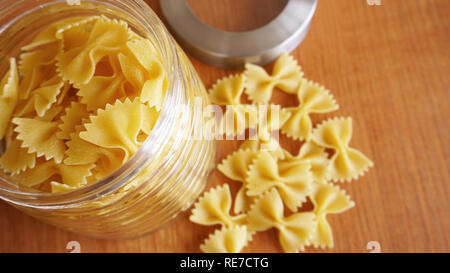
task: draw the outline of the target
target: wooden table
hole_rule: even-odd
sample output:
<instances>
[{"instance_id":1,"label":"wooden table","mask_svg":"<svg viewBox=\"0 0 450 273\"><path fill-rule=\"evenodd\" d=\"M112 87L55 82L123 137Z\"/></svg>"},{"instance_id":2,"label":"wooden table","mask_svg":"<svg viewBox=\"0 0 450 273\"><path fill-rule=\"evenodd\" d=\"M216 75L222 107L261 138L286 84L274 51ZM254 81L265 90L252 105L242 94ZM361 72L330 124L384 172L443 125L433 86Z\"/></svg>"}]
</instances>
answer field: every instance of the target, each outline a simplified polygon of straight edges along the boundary
<instances>
[{"instance_id":1,"label":"wooden table","mask_svg":"<svg viewBox=\"0 0 450 273\"><path fill-rule=\"evenodd\" d=\"M346 252L368 252L366 246L369 241L378 241L382 252L450 252L450 208L448 198L450 194L449 145L450 94L449 89L450 5L449 0L380 0L381 6L370 6L363 0L320 0L310 31L306 39L293 53L303 67L306 77L323 84L331 90L340 105L340 110L330 116L352 116L354 120L354 134L351 144L365 153L375 162L375 167L363 178L343 186L356 202L356 207L345 213L328 217L335 235L335 248L319 251ZM195 225L188 221L188 213L184 213L167 226L149 235L137 239L117 241L94 239L67 232L37 221L0 201L0 252L68 252L65 245L72 240L80 242L82 252L197 252L199 245L214 228ZM243 31L260 26L269 21L283 8L283 0L190 0L192 8L206 23L228 30ZM245 252L269 252L280 251L275 230L258 234ZM236 72L213 68L191 59L207 87L219 78ZM222 142L219 152L221 159L239 146L233 142ZM235 185L216 171L209 185L213 186L225 182ZM148 0L149 4L161 15L158 0ZM286 97L277 94L275 101L286 104ZM329 116L316 116L317 122ZM252 14L251 7L257 3L257 7ZM291 148L295 147L294 142L286 144ZM308 253L320 250L307 249Z\"/></svg>"}]
</instances>

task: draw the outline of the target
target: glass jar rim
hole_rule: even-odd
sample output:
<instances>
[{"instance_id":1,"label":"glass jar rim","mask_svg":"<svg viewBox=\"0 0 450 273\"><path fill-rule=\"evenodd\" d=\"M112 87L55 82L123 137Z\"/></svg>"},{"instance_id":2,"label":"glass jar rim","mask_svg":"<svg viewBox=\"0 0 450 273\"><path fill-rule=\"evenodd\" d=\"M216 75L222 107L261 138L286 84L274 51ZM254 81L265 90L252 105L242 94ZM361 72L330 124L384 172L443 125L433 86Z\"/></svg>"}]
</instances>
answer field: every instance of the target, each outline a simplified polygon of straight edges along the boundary
<instances>
[{"instance_id":1,"label":"glass jar rim","mask_svg":"<svg viewBox=\"0 0 450 273\"><path fill-rule=\"evenodd\" d=\"M93 201L116 191L125 185L130 177L137 173L152 156L158 155L169 139L162 132L169 132L176 121L176 113L173 108L181 103L183 88L179 73L180 61L177 54L176 44L158 17L143 0L121 0L117 1L103 0L83 0L83 2L108 6L135 19L148 33L152 33L157 49L161 53L167 76L167 84L164 102L158 119L150 134L135 154L120 167L105 177L91 184L70 191L55 193L28 191L24 188L19 189L16 184L0 176L0 198L8 202L25 207L53 209L72 207L78 206L83 203ZM0 5L0 16L6 18L2 15L16 10L23 9L25 4L27 12L14 17L14 21L0 22L0 35L15 22L36 11L54 5L67 4L67 0L50 0L34 1L34 5L30 7L30 3L24 0L12 0L11 6L5 1L5 9Z\"/></svg>"}]
</instances>

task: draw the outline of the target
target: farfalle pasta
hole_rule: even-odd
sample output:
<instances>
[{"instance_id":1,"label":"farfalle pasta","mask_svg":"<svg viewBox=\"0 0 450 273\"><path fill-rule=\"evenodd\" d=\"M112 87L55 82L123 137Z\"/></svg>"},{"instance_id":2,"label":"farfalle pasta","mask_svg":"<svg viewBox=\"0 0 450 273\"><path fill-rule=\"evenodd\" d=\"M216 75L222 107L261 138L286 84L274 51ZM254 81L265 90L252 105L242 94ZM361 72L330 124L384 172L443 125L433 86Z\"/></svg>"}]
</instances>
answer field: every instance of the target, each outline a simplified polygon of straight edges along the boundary
<instances>
[{"instance_id":1,"label":"farfalle pasta","mask_svg":"<svg viewBox=\"0 0 450 273\"><path fill-rule=\"evenodd\" d=\"M211 103L219 105L236 105L240 104L242 94L244 90L245 76L241 74L242 75L237 75L231 76L218 80L212 87L209 91L209 96L211 100Z\"/></svg>"},{"instance_id":2,"label":"farfalle pasta","mask_svg":"<svg viewBox=\"0 0 450 273\"><path fill-rule=\"evenodd\" d=\"M258 196L273 188L277 189L287 207L292 211L296 211L299 206L305 201L311 190L312 179L312 175L310 171L310 165L307 163L289 164L286 166L280 164L267 152L261 151L250 167L247 176L247 194L250 196Z\"/></svg>"},{"instance_id":3,"label":"farfalle pasta","mask_svg":"<svg viewBox=\"0 0 450 273\"><path fill-rule=\"evenodd\" d=\"M335 181L350 181L357 178L365 172L369 167L373 166L373 162L363 154L357 150L348 146L352 135L352 118L336 118L325 121L316 128L313 133L312 138L313 141L320 146L334 150L335 152L330 161L330 177Z\"/></svg>"},{"instance_id":4,"label":"farfalle pasta","mask_svg":"<svg viewBox=\"0 0 450 273\"><path fill-rule=\"evenodd\" d=\"M331 229L326 219L326 214L334 214L341 213L353 207L355 204L346 193L337 186L330 184L322 184L314 183L311 198L314 205L314 213L316 216L316 221L317 223L316 228L311 239L311 243L316 247L333 247L334 243Z\"/></svg>"},{"instance_id":5,"label":"farfalle pasta","mask_svg":"<svg viewBox=\"0 0 450 273\"><path fill-rule=\"evenodd\" d=\"M107 104L104 110L102 109L98 110L96 115L91 117L89 122L84 124L86 131L80 132L80 137L84 140L101 147L108 148L122 149L125 153L127 159L137 152L140 146L138 139L139 132L141 131L144 126L144 122L149 120L143 118L145 112L147 115L150 111L144 109L149 107L148 105L142 104L138 98L137 98L132 101L126 98L125 102L117 101L112 105ZM150 122L154 124L156 120Z\"/></svg>"},{"instance_id":6,"label":"farfalle pasta","mask_svg":"<svg viewBox=\"0 0 450 273\"><path fill-rule=\"evenodd\" d=\"M298 212L286 217L284 215L284 207L282 199L276 189L272 189L257 200L251 208L248 214L248 226L250 230L263 231L273 228L279 229L279 240L282 247L285 252L296 252L304 250L304 247L310 244L316 225L314 213L308 212Z\"/></svg>"},{"instance_id":7,"label":"farfalle pasta","mask_svg":"<svg viewBox=\"0 0 450 273\"><path fill-rule=\"evenodd\" d=\"M64 157L65 147L64 141L56 137L56 134L59 130L57 122L47 121L31 118L14 118L12 122L16 125L15 131L18 133L17 138L23 142L21 146L28 149L28 153L36 153L37 158L38 157L44 156L47 161L53 159L57 163L61 163Z\"/></svg>"},{"instance_id":8,"label":"farfalle pasta","mask_svg":"<svg viewBox=\"0 0 450 273\"><path fill-rule=\"evenodd\" d=\"M217 229L214 233L209 236L200 247L203 252L210 253L239 253L247 244L247 238L248 234L246 225L242 226L236 225L237 226L224 227L220 230Z\"/></svg>"},{"instance_id":9,"label":"farfalle pasta","mask_svg":"<svg viewBox=\"0 0 450 273\"><path fill-rule=\"evenodd\" d=\"M209 192L197 202L192 211L191 221L205 225L221 224L223 229L215 231L199 248L204 252L236 252L245 247L244 226L248 235L274 228L279 229L279 242L284 252L295 252L302 251L307 247L335 247L331 228L326 219L326 215L341 213L353 207L354 203L346 193L331 182L355 179L362 175L373 163L361 153L348 146L352 131L352 119L329 119L315 128L309 114L327 113L337 110L339 107L332 95L324 87L305 78L299 67L290 55L283 54L275 63L271 76L263 68L252 64L247 64L243 73L218 80L209 91L212 102L218 105L227 106L226 118L233 119L239 125L226 132L239 136L247 129L257 129L240 146L238 150L224 158L217 168L226 177L241 184L234 198L233 212L238 216L231 216L229 212L232 203L228 185L224 184ZM275 88L297 97L299 106L275 108L270 101ZM302 141L296 155L281 146L277 136L280 131L293 140ZM242 93L247 95L256 105L241 104ZM234 217L244 217L238 221L228 220ZM256 116L245 115L244 110ZM285 215L284 207L290 211ZM221 124L223 128L224 118Z\"/></svg>"},{"instance_id":10,"label":"farfalle pasta","mask_svg":"<svg viewBox=\"0 0 450 273\"><path fill-rule=\"evenodd\" d=\"M232 202L231 193L228 184L224 184L223 186L212 189L201 197L199 199L192 210L192 214L189 219L193 222L203 225L215 225L219 224L226 227L229 227L237 225L245 225L247 219L245 214L231 215L230 212Z\"/></svg>"},{"instance_id":11,"label":"farfalle pasta","mask_svg":"<svg viewBox=\"0 0 450 273\"><path fill-rule=\"evenodd\" d=\"M62 78L76 85L85 84L89 82L94 75L97 63L106 55L116 53L117 55L131 37L130 32L125 22L113 19L109 19L104 16L100 16L95 22L91 29L86 41L81 44L64 44L63 50L57 55L57 70ZM68 29L82 28L84 24L74 25ZM64 35L65 28L61 35Z\"/></svg>"},{"instance_id":12,"label":"farfalle pasta","mask_svg":"<svg viewBox=\"0 0 450 273\"><path fill-rule=\"evenodd\" d=\"M247 194L247 185L246 179L249 168L252 162L256 159L258 155L258 151L256 150L242 148L227 157L218 165L217 169L230 179L243 183L240 189L236 195L233 210L235 213L239 213L246 212L249 208L253 198Z\"/></svg>"},{"instance_id":13,"label":"farfalle pasta","mask_svg":"<svg viewBox=\"0 0 450 273\"><path fill-rule=\"evenodd\" d=\"M285 53L284 52L275 63L271 76L262 67L251 64L246 64L244 74L246 77L246 93L252 101L258 104L264 104L268 103L272 95L273 89L276 87L288 93L294 94L298 87L302 78L303 74L296 61L290 56Z\"/></svg>"},{"instance_id":14,"label":"farfalle pasta","mask_svg":"<svg viewBox=\"0 0 450 273\"><path fill-rule=\"evenodd\" d=\"M0 87L0 139L4 139L4 148L0 156L0 169L20 185L44 191L58 192L76 189L105 177L125 163L139 148L150 134L158 118L166 92L167 79L160 57L150 41L134 33L124 21L109 18L103 15L77 17L61 20L49 26L36 35L31 42L23 47L17 65L15 58L10 58L10 68L2 79Z\"/></svg>"},{"instance_id":15,"label":"farfalle pasta","mask_svg":"<svg viewBox=\"0 0 450 273\"><path fill-rule=\"evenodd\" d=\"M282 126L282 132L295 139L310 141L311 137L311 134L313 126L309 114L314 113L327 113L338 109L338 106L334 99L325 88L317 84L307 80L302 80L299 88L297 92L297 96L300 103L299 107L289 107L284 110L291 114L289 119Z\"/></svg>"},{"instance_id":16,"label":"farfalle pasta","mask_svg":"<svg viewBox=\"0 0 450 273\"><path fill-rule=\"evenodd\" d=\"M19 82L19 78L15 59L11 57L10 62L10 67L8 71L3 78L0 83L0 108L2 109L0 113L0 139L4 137L6 133L7 128L9 125L9 121L16 105L18 98L19 88L18 84Z\"/></svg>"},{"instance_id":17,"label":"farfalle pasta","mask_svg":"<svg viewBox=\"0 0 450 273\"><path fill-rule=\"evenodd\" d=\"M314 182L322 184L326 183L329 179L329 175L330 161L328 158L328 154L326 153L324 148L317 145L312 142L305 142L300 148L298 155L294 156L284 149L284 158L278 163L286 167L290 165L305 164L309 164L312 177Z\"/></svg>"}]
</instances>

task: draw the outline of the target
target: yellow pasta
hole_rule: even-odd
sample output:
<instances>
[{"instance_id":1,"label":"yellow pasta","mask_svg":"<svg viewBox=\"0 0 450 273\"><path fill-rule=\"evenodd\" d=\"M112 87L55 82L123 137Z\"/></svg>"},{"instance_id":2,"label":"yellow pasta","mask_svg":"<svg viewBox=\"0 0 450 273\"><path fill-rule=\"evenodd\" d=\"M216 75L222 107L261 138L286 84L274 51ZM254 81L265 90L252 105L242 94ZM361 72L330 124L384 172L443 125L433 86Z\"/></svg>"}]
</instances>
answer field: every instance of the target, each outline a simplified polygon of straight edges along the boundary
<instances>
[{"instance_id":1,"label":"yellow pasta","mask_svg":"<svg viewBox=\"0 0 450 273\"><path fill-rule=\"evenodd\" d=\"M328 155L325 151L325 149L311 142L305 142L301 147L298 153L298 155L294 156L289 153L290 152L285 151L285 156L279 164L281 164L286 167L292 164L293 165L306 163L310 165L310 169L314 182L321 183L321 184L326 183L329 179L329 174L330 162L328 158Z\"/></svg>"},{"instance_id":2,"label":"yellow pasta","mask_svg":"<svg viewBox=\"0 0 450 273\"><path fill-rule=\"evenodd\" d=\"M86 178L91 175L91 169L95 166L90 164L86 165L81 165L71 166L63 164L59 164L54 161L50 160L40 164L38 164L33 168L31 168L13 177L13 179L18 179L23 186L31 187L42 184L52 177L56 175L60 176L63 183L71 187L79 187L87 183Z\"/></svg>"},{"instance_id":3,"label":"yellow pasta","mask_svg":"<svg viewBox=\"0 0 450 273\"><path fill-rule=\"evenodd\" d=\"M15 107L17 103L18 95L19 90L18 89L19 76L17 71L16 62L14 58L10 58L10 67L8 71L3 78L0 83L0 137L1 140L4 137L12 115Z\"/></svg>"},{"instance_id":4,"label":"yellow pasta","mask_svg":"<svg viewBox=\"0 0 450 273\"><path fill-rule=\"evenodd\" d=\"M71 138L70 135L75 132L76 126L81 124L83 119L88 117L88 113L85 105L76 101L72 101L71 106L65 109L65 115L61 117L62 123L58 126L60 130L55 134L59 139L63 139L67 140Z\"/></svg>"},{"instance_id":5,"label":"yellow pasta","mask_svg":"<svg viewBox=\"0 0 450 273\"><path fill-rule=\"evenodd\" d=\"M315 214L310 212L300 212L292 214L286 218L284 215L284 207L282 199L276 189L272 189L254 202L248 214L248 227L250 230L263 231L273 228L279 229L279 240L282 247L285 252L294 252L303 251L305 246L309 245L316 227Z\"/></svg>"},{"instance_id":6,"label":"yellow pasta","mask_svg":"<svg viewBox=\"0 0 450 273\"><path fill-rule=\"evenodd\" d=\"M336 186L329 184L329 181L341 181L355 179L374 164L361 153L347 146L351 137L352 126L351 119L334 119L326 121L314 129L310 114L315 113L326 113L339 109L337 104L326 88L303 78L300 68L291 57L283 54L275 63L272 75L268 74L263 68L248 63L243 74L218 80L209 91L211 100L218 105L227 105L227 111L220 123L220 130L228 134L241 135L249 128L249 139L242 143L239 149L222 160L217 169L229 179L243 183L235 196L233 211L237 216L230 215L231 197L227 183L212 190L199 200L192 211L191 221L205 225L221 224L222 228L210 236L200 248L205 252L233 252L242 250L244 246L244 226L247 230L247 241L254 233L274 228L278 228L280 244L285 252L294 252L303 251L306 246L323 247L333 247L333 238L331 229L326 219L327 214L340 213L355 205L346 194ZM296 94L300 103L297 107L274 109L270 101L274 87L291 94ZM296 140L305 140L295 156L283 148L273 134L279 131ZM243 90L257 106L253 107L240 103ZM309 209L303 206L308 199L312 201L314 209ZM292 212L286 218L284 211L285 206ZM227 121L235 126L230 129L225 126ZM241 223L243 212L247 214L247 219ZM330 156L328 149L334 150L334 154ZM252 135L253 129L257 129L257 134ZM242 216L239 220L233 218Z\"/></svg>"},{"instance_id":7,"label":"yellow pasta","mask_svg":"<svg viewBox=\"0 0 450 273\"><path fill-rule=\"evenodd\" d=\"M300 68L295 60L290 56L284 53L276 61L271 75L270 76L262 67L251 64L246 64L244 74L246 78L246 93L252 101L258 104L264 104L268 103L272 95L272 91L276 87L290 94L295 94L303 75Z\"/></svg>"},{"instance_id":8,"label":"yellow pasta","mask_svg":"<svg viewBox=\"0 0 450 273\"><path fill-rule=\"evenodd\" d=\"M57 98L64 86L64 83L59 76L55 75L55 76L46 81L41 84L39 88L32 90L27 101L23 106L16 114L18 116L22 116L31 112L35 112L39 117L44 117L47 111L51 108L53 104L57 102Z\"/></svg>"},{"instance_id":9,"label":"yellow pasta","mask_svg":"<svg viewBox=\"0 0 450 273\"><path fill-rule=\"evenodd\" d=\"M373 166L373 162L363 154L357 150L349 147L349 143L352 135L352 118L336 118L325 121L321 124L313 131L312 140L320 146L327 148L333 149L335 152L330 161L330 176L333 181L351 181L352 179L356 179L366 171L369 167Z\"/></svg>"},{"instance_id":10,"label":"yellow pasta","mask_svg":"<svg viewBox=\"0 0 450 273\"><path fill-rule=\"evenodd\" d=\"M126 80L121 71L119 62L114 56L108 56L107 61L111 67L113 72L111 75L104 76L102 75L92 77L88 83L84 84L79 84L75 87L79 88L77 95L81 97L81 103L86 104L87 110L92 111L100 108L104 108L107 104L112 104L118 99L127 97L127 92L125 86Z\"/></svg>"},{"instance_id":11,"label":"yellow pasta","mask_svg":"<svg viewBox=\"0 0 450 273\"><path fill-rule=\"evenodd\" d=\"M17 66L14 58L10 58L10 68L2 79L0 87L0 140L4 140L4 148L0 158L0 170L22 185L45 191L58 192L75 189L105 177L125 163L139 148L150 134L158 118L166 92L167 79L161 58L150 40L139 36L130 29L125 22L101 16L84 16L64 19L50 25L38 33L29 44L23 46Z\"/></svg>"},{"instance_id":12,"label":"yellow pasta","mask_svg":"<svg viewBox=\"0 0 450 273\"><path fill-rule=\"evenodd\" d=\"M138 98L134 99L132 103L128 98L122 103L121 101L117 100L114 105L108 104L104 110L98 110L97 115L90 117L90 123L85 124L86 131L80 133L80 137L84 140L99 146L106 148L115 148L122 149L125 153L127 159L137 152L140 146L138 139L138 135L143 126L142 110L147 106L142 104Z\"/></svg>"},{"instance_id":13,"label":"yellow pasta","mask_svg":"<svg viewBox=\"0 0 450 273\"><path fill-rule=\"evenodd\" d=\"M355 204L346 193L337 186L330 184L320 184L314 183L311 198L314 205L314 213L316 216L317 225L312 237L311 242L315 247L333 247L334 243L331 229L326 219L326 215L331 213L332 214L341 213L353 207Z\"/></svg>"},{"instance_id":14,"label":"yellow pasta","mask_svg":"<svg viewBox=\"0 0 450 273\"><path fill-rule=\"evenodd\" d=\"M57 163L61 163L64 157L65 147L64 142L55 136L58 131L58 123L54 122L27 118L14 118L13 123L18 126L14 129L18 134L16 138L23 141L22 147L27 148L29 153L36 153L38 157L45 156L46 160L54 159Z\"/></svg>"},{"instance_id":15,"label":"yellow pasta","mask_svg":"<svg viewBox=\"0 0 450 273\"><path fill-rule=\"evenodd\" d=\"M204 195L197 201L192 210L192 214L189 219L193 222L203 225L215 225L219 224L226 227L229 227L237 225L245 225L247 219L245 214L241 214L234 216L230 214L231 204L231 195L230 190L228 184L224 184L224 185L210 190L209 192L204 193Z\"/></svg>"},{"instance_id":16,"label":"yellow pasta","mask_svg":"<svg viewBox=\"0 0 450 273\"><path fill-rule=\"evenodd\" d=\"M68 148L66 152L67 157L64 161L64 164L69 165L83 165L94 164L98 167L95 168L95 175L97 179L103 178L122 165L127 159L124 151L120 149L112 149L104 148L86 141L85 141L79 137L79 133L84 130L84 126L77 126L76 132L71 134L71 139L66 144Z\"/></svg>"},{"instance_id":17,"label":"yellow pasta","mask_svg":"<svg viewBox=\"0 0 450 273\"><path fill-rule=\"evenodd\" d=\"M148 39L136 38L126 43L126 47L125 54L119 54L119 59L123 73L128 80L133 86L142 102L147 103L152 107L154 107L159 111L161 108L166 93L167 83L166 74L160 59L157 56L156 50Z\"/></svg>"},{"instance_id":18,"label":"yellow pasta","mask_svg":"<svg viewBox=\"0 0 450 273\"><path fill-rule=\"evenodd\" d=\"M34 51L21 54L19 62L19 72L23 78L20 83L20 99L28 99L32 91L40 87L45 82L54 77L56 73L55 63L57 54L61 49L61 44L57 43L46 44L45 46Z\"/></svg>"},{"instance_id":19,"label":"yellow pasta","mask_svg":"<svg viewBox=\"0 0 450 273\"><path fill-rule=\"evenodd\" d=\"M246 184L246 179L249 167L252 163L258 156L258 151L254 150L246 149L240 149L230 155L226 158L218 165L217 169L221 172L227 177L233 180L243 183L242 187L241 187L236 196L233 209L234 213L241 213L247 211L249 208L253 198L247 195Z\"/></svg>"},{"instance_id":20,"label":"yellow pasta","mask_svg":"<svg viewBox=\"0 0 450 273\"><path fill-rule=\"evenodd\" d=\"M212 103L219 105L236 105L240 104L241 97L244 90L245 76L241 74L242 75L236 75L223 78L217 81L212 87L209 91L209 96Z\"/></svg>"},{"instance_id":21,"label":"yellow pasta","mask_svg":"<svg viewBox=\"0 0 450 273\"><path fill-rule=\"evenodd\" d=\"M246 179L248 174L249 168L253 162L258 156L260 151L262 150L261 145L266 144L267 150L272 156L278 158L284 156L284 151L275 140L269 143L259 140L247 140L242 144L238 150L228 156L218 165L217 169L230 179L243 183L235 197L233 209L234 213L240 213L248 211L254 199L254 197L247 195L247 186Z\"/></svg>"},{"instance_id":22,"label":"yellow pasta","mask_svg":"<svg viewBox=\"0 0 450 273\"><path fill-rule=\"evenodd\" d=\"M206 253L238 253L246 246L247 242L247 230L246 226L233 226L229 227L224 227L220 230L217 229L214 233L209 236L200 247L201 250Z\"/></svg>"},{"instance_id":23,"label":"yellow pasta","mask_svg":"<svg viewBox=\"0 0 450 273\"><path fill-rule=\"evenodd\" d=\"M338 106L334 99L325 88L317 84L303 79L297 92L297 96L300 103L299 107L291 107L284 109L291 114L290 118L282 126L282 132L288 136L296 139L309 141L311 137L311 133L313 126L309 114L314 113L327 113L338 109Z\"/></svg>"},{"instance_id":24,"label":"yellow pasta","mask_svg":"<svg viewBox=\"0 0 450 273\"><path fill-rule=\"evenodd\" d=\"M247 194L250 196L257 196L272 188L277 188L287 207L292 211L296 211L299 206L306 200L306 197L310 194L312 181L312 175L310 171L310 165L307 163L289 164L287 167L280 164L267 152L261 152L257 158L249 168L247 179Z\"/></svg>"},{"instance_id":25,"label":"yellow pasta","mask_svg":"<svg viewBox=\"0 0 450 273\"><path fill-rule=\"evenodd\" d=\"M248 168L251 164L258 156L258 151L247 149L240 149L231 154L227 157L218 165L217 169L230 179L241 182L245 182L246 177L248 172Z\"/></svg>"},{"instance_id":26,"label":"yellow pasta","mask_svg":"<svg viewBox=\"0 0 450 273\"><path fill-rule=\"evenodd\" d=\"M86 42L79 45L71 45L70 47L64 44L64 50L57 57L57 64L58 70L63 79L75 84L79 85L88 83L94 75L96 64L105 56L112 53L117 52L122 49L130 37L127 24L123 21L112 20L102 16L96 20L89 34L89 37Z\"/></svg>"},{"instance_id":27,"label":"yellow pasta","mask_svg":"<svg viewBox=\"0 0 450 273\"><path fill-rule=\"evenodd\" d=\"M74 25L78 25L82 22L86 21L91 21L96 20L99 16L94 16L90 17L73 17L61 20L54 23L49 26L37 34L35 38L32 41L32 42L22 47L22 50L27 51L33 50L36 48L41 47L48 44L58 42L62 39L61 34L65 30L67 34L67 29L71 29ZM76 40L80 43L80 36L78 32L77 35L72 35L74 41Z\"/></svg>"},{"instance_id":28,"label":"yellow pasta","mask_svg":"<svg viewBox=\"0 0 450 273\"><path fill-rule=\"evenodd\" d=\"M26 170L28 168L33 168L36 163L36 157L35 153L29 153L27 149L22 147L22 141L18 139L14 139L8 146L0 158L0 168L7 172L8 172L14 175Z\"/></svg>"}]
</instances>

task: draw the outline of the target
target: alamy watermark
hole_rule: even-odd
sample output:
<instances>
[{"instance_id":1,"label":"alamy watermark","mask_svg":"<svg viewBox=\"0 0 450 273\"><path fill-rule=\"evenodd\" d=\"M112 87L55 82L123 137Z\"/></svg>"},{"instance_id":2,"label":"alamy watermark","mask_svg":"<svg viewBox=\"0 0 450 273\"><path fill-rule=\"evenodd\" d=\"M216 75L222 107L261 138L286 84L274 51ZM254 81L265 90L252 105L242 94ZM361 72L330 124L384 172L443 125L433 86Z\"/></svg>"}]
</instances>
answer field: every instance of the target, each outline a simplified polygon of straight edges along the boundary
<instances>
[{"instance_id":1,"label":"alamy watermark","mask_svg":"<svg viewBox=\"0 0 450 273\"><path fill-rule=\"evenodd\" d=\"M205 103L203 99L199 97L195 97L192 106L182 105L176 109L181 123L189 122L187 113L195 113L195 119L200 119L202 122L195 122L196 127L192 134L187 135L190 139L199 140L248 140L262 140L262 145L279 139L279 130L285 120L280 119L282 109L279 105L227 105L223 106ZM268 149L274 145L269 145L261 148ZM194 107L190 110L186 107ZM286 113L284 113L283 117L286 117Z\"/></svg>"}]
</instances>

